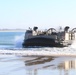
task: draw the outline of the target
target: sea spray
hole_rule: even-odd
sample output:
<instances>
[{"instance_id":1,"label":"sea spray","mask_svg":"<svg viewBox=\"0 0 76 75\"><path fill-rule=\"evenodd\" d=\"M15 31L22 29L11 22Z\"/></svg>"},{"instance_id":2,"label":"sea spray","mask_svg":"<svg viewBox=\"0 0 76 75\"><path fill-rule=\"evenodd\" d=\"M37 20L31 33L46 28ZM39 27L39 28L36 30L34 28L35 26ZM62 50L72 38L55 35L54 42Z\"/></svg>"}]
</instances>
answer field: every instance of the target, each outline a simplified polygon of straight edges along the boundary
<instances>
[{"instance_id":1,"label":"sea spray","mask_svg":"<svg viewBox=\"0 0 76 75\"><path fill-rule=\"evenodd\" d=\"M57 49L56 51L51 48L50 47L51 51L47 51L43 50L45 51L41 50L42 51L35 49L37 50L26 50L28 49L22 50L0 50L0 55L12 55L25 56L76 56L76 50L74 49L70 50L72 49L68 50L70 49L66 50L68 49L64 50L61 50ZM63 48L62 47L62 49L63 49Z\"/></svg>"},{"instance_id":2,"label":"sea spray","mask_svg":"<svg viewBox=\"0 0 76 75\"><path fill-rule=\"evenodd\" d=\"M15 36L15 41L14 39L15 43L15 47L18 48L22 48L22 44L24 39L24 34L23 34L19 36Z\"/></svg>"},{"instance_id":3,"label":"sea spray","mask_svg":"<svg viewBox=\"0 0 76 75\"><path fill-rule=\"evenodd\" d=\"M74 40L70 47L76 49L76 40Z\"/></svg>"}]
</instances>

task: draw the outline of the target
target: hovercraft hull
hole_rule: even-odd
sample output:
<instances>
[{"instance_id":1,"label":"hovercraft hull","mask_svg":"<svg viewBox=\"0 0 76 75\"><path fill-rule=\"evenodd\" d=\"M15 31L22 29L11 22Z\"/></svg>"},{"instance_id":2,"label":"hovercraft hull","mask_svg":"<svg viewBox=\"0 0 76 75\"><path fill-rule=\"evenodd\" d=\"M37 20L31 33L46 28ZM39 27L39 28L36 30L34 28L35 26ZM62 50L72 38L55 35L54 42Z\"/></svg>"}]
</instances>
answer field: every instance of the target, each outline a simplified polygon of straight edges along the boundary
<instances>
[{"instance_id":1,"label":"hovercraft hull","mask_svg":"<svg viewBox=\"0 0 76 75\"><path fill-rule=\"evenodd\" d=\"M46 38L29 38L31 39L24 40L23 45L23 47L36 46L41 46L44 47L42 46L46 47L44 46L49 47L63 47L63 45L58 42L54 42L56 41L54 39Z\"/></svg>"}]
</instances>

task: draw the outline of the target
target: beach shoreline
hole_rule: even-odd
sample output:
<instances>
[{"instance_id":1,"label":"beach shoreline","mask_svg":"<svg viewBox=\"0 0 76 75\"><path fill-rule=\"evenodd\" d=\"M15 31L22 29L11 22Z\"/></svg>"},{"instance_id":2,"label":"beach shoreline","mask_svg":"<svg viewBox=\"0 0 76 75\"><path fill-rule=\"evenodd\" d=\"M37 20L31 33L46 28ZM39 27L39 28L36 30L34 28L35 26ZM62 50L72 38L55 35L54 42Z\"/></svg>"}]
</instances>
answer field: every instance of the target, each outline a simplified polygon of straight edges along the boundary
<instances>
[{"instance_id":1,"label":"beach shoreline","mask_svg":"<svg viewBox=\"0 0 76 75\"><path fill-rule=\"evenodd\" d=\"M41 50L0 50L0 55L10 55L23 56L56 56L54 57L63 56L71 56L76 57L76 50L75 49L73 50L47 50L49 51Z\"/></svg>"}]
</instances>

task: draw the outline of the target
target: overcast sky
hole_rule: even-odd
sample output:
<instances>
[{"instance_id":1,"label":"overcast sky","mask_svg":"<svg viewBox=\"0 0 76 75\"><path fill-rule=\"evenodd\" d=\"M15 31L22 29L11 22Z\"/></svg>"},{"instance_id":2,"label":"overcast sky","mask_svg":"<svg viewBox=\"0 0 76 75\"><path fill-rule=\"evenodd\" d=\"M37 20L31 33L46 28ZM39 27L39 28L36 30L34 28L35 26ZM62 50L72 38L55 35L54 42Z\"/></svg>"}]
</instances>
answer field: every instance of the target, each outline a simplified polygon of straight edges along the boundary
<instances>
[{"instance_id":1,"label":"overcast sky","mask_svg":"<svg viewBox=\"0 0 76 75\"><path fill-rule=\"evenodd\" d=\"M76 0L0 0L0 28L25 28L25 29L29 27L38 26L38 27L43 29L44 28L54 27L63 26L63 27L67 25L68 26L72 27L76 27Z\"/></svg>"}]
</instances>

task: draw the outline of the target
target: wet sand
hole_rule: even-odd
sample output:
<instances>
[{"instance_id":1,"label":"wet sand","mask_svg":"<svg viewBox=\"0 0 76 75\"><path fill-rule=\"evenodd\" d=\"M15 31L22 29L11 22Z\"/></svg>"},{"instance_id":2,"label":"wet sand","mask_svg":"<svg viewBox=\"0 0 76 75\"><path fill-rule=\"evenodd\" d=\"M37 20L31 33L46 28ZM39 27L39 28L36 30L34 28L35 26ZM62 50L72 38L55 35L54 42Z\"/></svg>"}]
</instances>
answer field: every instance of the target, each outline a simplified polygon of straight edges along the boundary
<instances>
[{"instance_id":1,"label":"wet sand","mask_svg":"<svg viewBox=\"0 0 76 75\"><path fill-rule=\"evenodd\" d=\"M9 50L0 50L0 75L51 75L49 74L58 75L76 75L76 49L70 48L64 47L66 48L35 48L31 49L31 48L27 49L23 49L19 50L17 49L11 50L13 49Z\"/></svg>"},{"instance_id":2,"label":"wet sand","mask_svg":"<svg viewBox=\"0 0 76 75\"><path fill-rule=\"evenodd\" d=\"M53 75L76 75L76 57L67 57L63 56L59 57L53 57L49 56L51 57L42 56L40 57L36 56L30 57L31 56L27 57L21 56L17 56L11 55L13 56L9 55L10 56L6 55L8 56L4 55L0 55L0 75L49 75L53 73Z\"/></svg>"}]
</instances>

